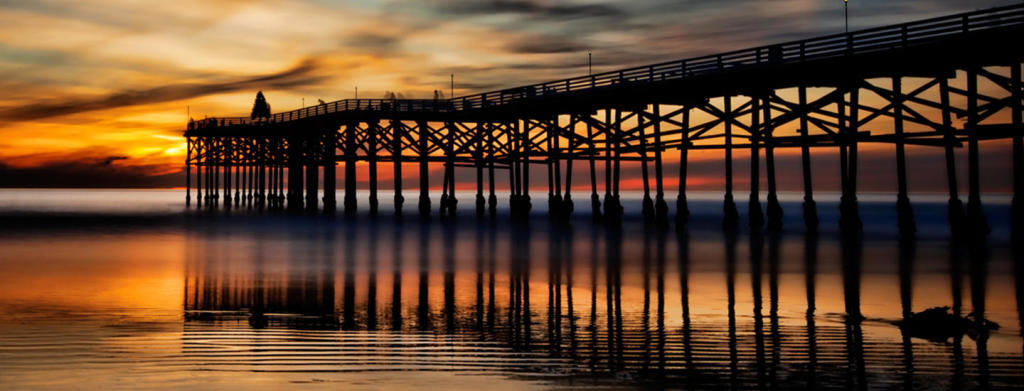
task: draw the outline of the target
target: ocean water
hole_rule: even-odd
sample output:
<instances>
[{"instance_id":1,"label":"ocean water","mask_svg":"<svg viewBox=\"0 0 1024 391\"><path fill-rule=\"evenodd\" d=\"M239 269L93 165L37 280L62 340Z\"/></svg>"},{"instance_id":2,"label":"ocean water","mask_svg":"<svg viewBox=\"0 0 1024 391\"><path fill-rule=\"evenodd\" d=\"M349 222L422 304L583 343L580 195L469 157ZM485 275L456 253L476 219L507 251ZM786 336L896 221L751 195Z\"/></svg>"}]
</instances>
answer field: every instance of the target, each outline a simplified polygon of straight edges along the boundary
<instances>
[{"instance_id":1,"label":"ocean water","mask_svg":"<svg viewBox=\"0 0 1024 391\"><path fill-rule=\"evenodd\" d=\"M621 227L592 222L588 194L576 194L576 217L568 224L552 223L542 214L547 200L538 192L529 224L512 223L503 208L494 222L475 219L472 194L460 194L460 216L451 222L415 218L415 201L407 195L405 219L392 218L389 202L382 202L381 215L349 218L187 207L181 190L0 190L0 389L111 389L134 388L249 389L595 389L765 389L812 388L1019 389L1024 382L1024 263L1009 237L1009 198L995 195L983 199L993 231L986 241L967 243L949 238L944 196L912 195L920 230L912 239L898 236L894 196L861 195L864 233L853 238L838 235L837 195L819 195L820 231L809 234L803 229L799 195L782 194L786 220L782 232L728 232L721 229L721 194L690 194L691 223L685 231L646 226L639 217L639 195L628 193ZM912 314L936 307L998 325L983 330L975 325L947 338L922 338L935 327L900 327ZM741 220L747 203L739 196Z\"/></svg>"}]
</instances>

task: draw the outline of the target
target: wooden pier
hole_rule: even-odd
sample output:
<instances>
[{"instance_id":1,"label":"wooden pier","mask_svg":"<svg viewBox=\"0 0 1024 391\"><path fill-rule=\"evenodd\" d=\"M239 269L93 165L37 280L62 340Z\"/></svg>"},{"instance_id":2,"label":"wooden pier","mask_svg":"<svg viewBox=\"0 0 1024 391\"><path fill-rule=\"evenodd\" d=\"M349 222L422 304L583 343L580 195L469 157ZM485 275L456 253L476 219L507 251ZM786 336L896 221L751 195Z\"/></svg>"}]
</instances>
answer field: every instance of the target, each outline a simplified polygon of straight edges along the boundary
<instances>
[{"instance_id":1,"label":"wooden pier","mask_svg":"<svg viewBox=\"0 0 1024 391\"><path fill-rule=\"evenodd\" d=\"M378 163L387 162L393 167L395 214L402 214L405 197L401 163L419 164L418 214L453 216L457 210L455 169L476 171L475 213L482 217L496 215L497 188L509 188L511 216L528 216L532 202L529 176L547 174L549 210L553 218L567 219L574 209L572 166L582 164L588 167L591 205L595 216L613 222L621 218L622 162L640 165L643 185L643 216L653 223L685 225L688 217L686 185L689 150L722 150L725 173L724 224L732 228L739 224L733 190L733 154L738 150L750 150L749 227L779 228L783 212L777 196L776 150L797 147L801 154L805 224L812 229L818 225L809 149L826 147L840 163L842 228L856 231L860 226L857 198L858 147L868 142L892 145L901 231L914 232L915 218L907 187L906 145L944 148L947 165L936 171L948 176L950 221L954 231L988 232L981 204L979 141L1012 138L1014 198L1013 222L1024 222L1024 133L1021 78L1024 49L1017 42L1024 34L1024 5L1016 5L614 71L448 99L348 99L255 118L210 118L187 124L187 203L200 207L257 208L336 213L336 166L343 164L343 213L356 214L357 162L369 164L369 214L378 213ZM675 217L669 215L663 155L672 149L681 155ZM961 204L954 148L968 148L967 208ZM442 194L435 206L429 196L431 164L443 165ZM764 208L760 194L762 162L766 172L767 192ZM507 183L496 184L496 170L508 170Z\"/></svg>"}]
</instances>

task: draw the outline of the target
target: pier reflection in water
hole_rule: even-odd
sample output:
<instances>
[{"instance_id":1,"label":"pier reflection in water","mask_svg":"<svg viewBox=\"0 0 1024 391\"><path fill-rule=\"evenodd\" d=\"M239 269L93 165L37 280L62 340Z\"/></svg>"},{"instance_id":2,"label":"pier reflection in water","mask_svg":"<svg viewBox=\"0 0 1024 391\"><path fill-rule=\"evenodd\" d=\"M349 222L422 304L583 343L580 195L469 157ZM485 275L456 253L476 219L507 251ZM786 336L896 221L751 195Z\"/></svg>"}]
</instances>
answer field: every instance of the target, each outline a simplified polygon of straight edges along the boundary
<instances>
[{"instance_id":1,"label":"pier reflection in water","mask_svg":"<svg viewBox=\"0 0 1024 391\"><path fill-rule=\"evenodd\" d=\"M715 230L677 232L628 221L621 227L578 221L571 225L533 221L530 225L483 222L467 219L456 223L380 220L290 221L285 227L237 226L190 231L186 252L184 354L209 369L324 373L399 370L444 371L541 378L548 384L581 386L596 383L673 385L696 388L866 388L895 386L967 389L981 387L1008 388L1024 383L1021 336L1022 268L1007 249L975 243L818 234L726 232ZM945 339L912 322L921 310L945 306L952 316L972 323Z\"/></svg>"}]
</instances>

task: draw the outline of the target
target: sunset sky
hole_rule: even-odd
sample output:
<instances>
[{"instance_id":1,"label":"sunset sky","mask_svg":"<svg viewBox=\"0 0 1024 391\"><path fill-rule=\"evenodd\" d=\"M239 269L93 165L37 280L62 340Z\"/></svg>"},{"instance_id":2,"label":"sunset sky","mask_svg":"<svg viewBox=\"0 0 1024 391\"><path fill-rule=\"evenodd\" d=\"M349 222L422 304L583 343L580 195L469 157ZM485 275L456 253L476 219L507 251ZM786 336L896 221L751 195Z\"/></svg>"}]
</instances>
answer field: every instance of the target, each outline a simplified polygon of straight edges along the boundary
<instances>
[{"instance_id":1,"label":"sunset sky","mask_svg":"<svg viewBox=\"0 0 1024 391\"><path fill-rule=\"evenodd\" d=\"M586 73L587 51L593 51L595 72L843 31L843 2L839 0L652 0L612 1L478 0L369 1L117 0L65 1L49 0L0 0L0 163L0 187L21 186L43 176L56 186L136 187L183 185L184 139L180 136L187 119L186 106L194 118L247 114L256 91L262 89L275 112L298 108L304 97L307 104L351 98L357 85L360 97L377 98L392 90L408 97L430 97L434 89L447 90L449 73L456 74L456 96ZM1012 3L1005 0L851 0L851 30ZM870 153L864 165L872 167Z\"/></svg>"}]
</instances>

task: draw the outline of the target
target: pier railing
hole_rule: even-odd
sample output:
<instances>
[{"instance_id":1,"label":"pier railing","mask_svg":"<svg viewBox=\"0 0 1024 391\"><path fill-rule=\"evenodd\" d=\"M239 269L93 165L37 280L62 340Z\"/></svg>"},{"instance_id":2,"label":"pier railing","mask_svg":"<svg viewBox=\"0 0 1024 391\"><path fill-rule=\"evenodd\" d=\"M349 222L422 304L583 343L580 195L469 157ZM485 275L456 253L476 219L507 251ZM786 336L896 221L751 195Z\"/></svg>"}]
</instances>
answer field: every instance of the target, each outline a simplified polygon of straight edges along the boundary
<instances>
[{"instance_id":1,"label":"pier railing","mask_svg":"<svg viewBox=\"0 0 1024 391\"><path fill-rule=\"evenodd\" d=\"M1024 26L1024 5L1007 6L821 37L630 68L447 99L346 99L274 114L270 118L255 120L245 117L207 118L189 125L189 129L252 124L272 124L349 111L415 112L443 112L473 110L499 106L557 95L579 93L596 89L675 80L784 64L798 63L912 48L984 31Z\"/></svg>"}]
</instances>

